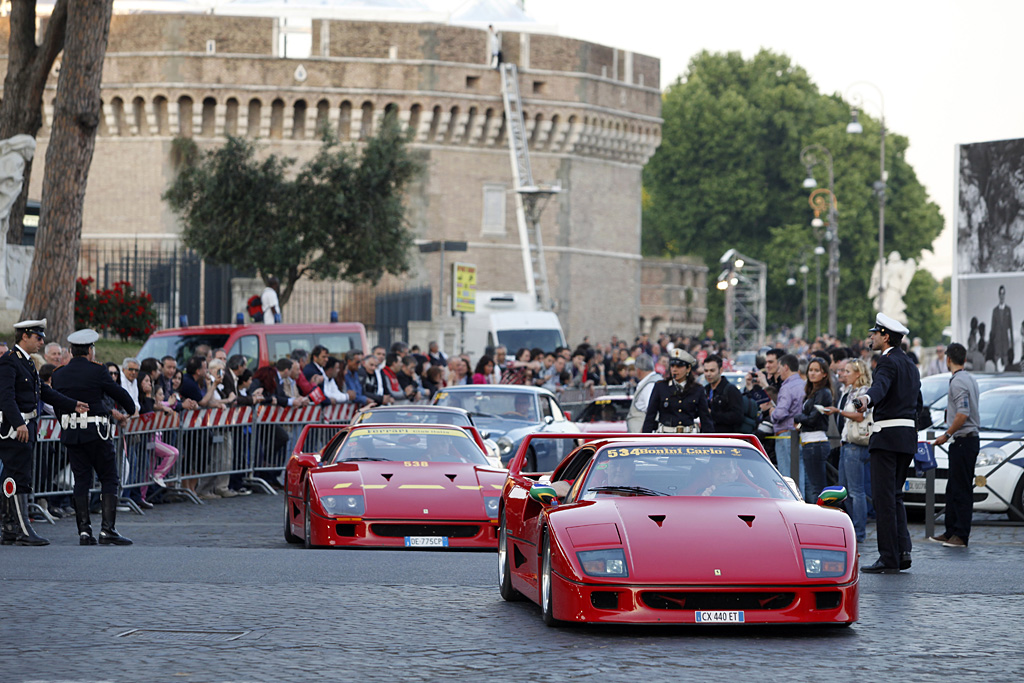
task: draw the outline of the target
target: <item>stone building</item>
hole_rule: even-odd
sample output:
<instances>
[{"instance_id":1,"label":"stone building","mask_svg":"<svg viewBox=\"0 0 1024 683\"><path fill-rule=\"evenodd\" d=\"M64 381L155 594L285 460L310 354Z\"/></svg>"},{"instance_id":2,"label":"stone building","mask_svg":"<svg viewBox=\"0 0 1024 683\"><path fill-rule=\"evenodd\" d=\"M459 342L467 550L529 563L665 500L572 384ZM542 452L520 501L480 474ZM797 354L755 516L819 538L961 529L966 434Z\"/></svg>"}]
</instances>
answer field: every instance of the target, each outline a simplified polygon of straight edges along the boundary
<instances>
[{"instance_id":1,"label":"stone building","mask_svg":"<svg viewBox=\"0 0 1024 683\"><path fill-rule=\"evenodd\" d=\"M149 245L176 241L180 223L159 196L173 178L172 140L178 135L194 138L204 149L220 144L226 134L260 138L267 152L308 160L319 146L318 129L326 123L344 140L356 143L376 130L386 112L396 113L428 170L408 195L409 216L417 240L466 240L469 249L456 259L477 265L479 290L526 290L516 223L515 197L498 72L490 68L487 30L441 23L308 18L308 45L300 58L282 46L289 25L282 18L181 13L114 14L103 75L103 114L84 207L84 239ZM518 64L532 166L536 181L562 185L562 193L551 201L541 219L551 291L568 339L599 338L638 331L642 315L647 321L691 315L688 301L658 316L641 297L640 253L641 169L660 142L659 59L556 35L505 30L501 33L504 58ZM439 254L416 254L414 272L399 284L432 288L434 326L444 326L446 296L438 297ZM293 297L291 320L327 318L327 283L301 282ZM29 196L39 199L56 82L51 79ZM7 51L7 19L0 19L0 50Z\"/></svg>"}]
</instances>

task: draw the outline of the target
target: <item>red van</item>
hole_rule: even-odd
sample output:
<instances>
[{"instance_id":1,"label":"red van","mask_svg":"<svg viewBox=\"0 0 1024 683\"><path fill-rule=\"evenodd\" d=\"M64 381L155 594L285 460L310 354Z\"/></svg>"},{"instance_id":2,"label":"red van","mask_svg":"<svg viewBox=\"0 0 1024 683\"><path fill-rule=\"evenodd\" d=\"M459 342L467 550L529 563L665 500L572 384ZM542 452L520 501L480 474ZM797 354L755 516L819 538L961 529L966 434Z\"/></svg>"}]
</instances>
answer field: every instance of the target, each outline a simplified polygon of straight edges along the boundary
<instances>
[{"instance_id":1,"label":"red van","mask_svg":"<svg viewBox=\"0 0 1024 683\"><path fill-rule=\"evenodd\" d=\"M139 359L151 357L159 360L166 356L175 357L180 368L192 356L199 345L206 344L212 349L224 347L229 356L242 353L248 360L250 368L267 365L290 355L293 350L300 348L308 352L316 345L324 345L332 355L340 359L347 351L355 349L365 353L367 346L365 327L361 323L269 324L255 323L240 325L208 325L166 329L155 332L144 344L138 355Z\"/></svg>"}]
</instances>

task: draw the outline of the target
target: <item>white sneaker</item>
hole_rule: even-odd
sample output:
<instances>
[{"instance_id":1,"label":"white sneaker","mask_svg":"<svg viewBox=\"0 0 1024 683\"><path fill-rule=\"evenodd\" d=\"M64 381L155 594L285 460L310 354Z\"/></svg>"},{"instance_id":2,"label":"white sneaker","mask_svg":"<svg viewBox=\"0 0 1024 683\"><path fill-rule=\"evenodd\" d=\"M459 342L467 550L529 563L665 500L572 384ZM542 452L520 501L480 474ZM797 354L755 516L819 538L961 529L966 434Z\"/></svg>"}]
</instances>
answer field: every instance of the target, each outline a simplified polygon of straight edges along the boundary
<instances>
[{"instance_id":1,"label":"white sneaker","mask_svg":"<svg viewBox=\"0 0 1024 683\"><path fill-rule=\"evenodd\" d=\"M154 475L152 479L159 487L164 488L166 487L165 481L163 477L156 475Z\"/></svg>"},{"instance_id":2,"label":"white sneaker","mask_svg":"<svg viewBox=\"0 0 1024 683\"><path fill-rule=\"evenodd\" d=\"M228 498L235 497L239 495L236 491L226 487L221 487L216 490L216 494L223 498Z\"/></svg>"}]
</instances>

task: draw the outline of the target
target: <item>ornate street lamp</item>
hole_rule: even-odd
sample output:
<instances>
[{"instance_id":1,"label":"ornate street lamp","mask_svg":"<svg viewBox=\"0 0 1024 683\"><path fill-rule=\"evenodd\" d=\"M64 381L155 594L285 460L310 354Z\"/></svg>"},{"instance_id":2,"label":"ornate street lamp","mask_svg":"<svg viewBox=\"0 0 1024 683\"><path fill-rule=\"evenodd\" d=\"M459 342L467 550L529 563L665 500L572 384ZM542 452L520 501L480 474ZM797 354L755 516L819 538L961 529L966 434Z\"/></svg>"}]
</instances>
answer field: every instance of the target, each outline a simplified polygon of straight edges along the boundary
<instances>
[{"instance_id":1,"label":"ornate street lamp","mask_svg":"<svg viewBox=\"0 0 1024 683\"><path fill-rule=\"evenodd\" d=\"M810 189L816 187L817 183L812 172L815 165L822 163L826 164L829 180L828 189L819 189L811 193L810 204L815 213L816 229L826 225L825 238L828 243L828 267L827 271L828 285L828 334L833 337L837 335L837 304L839 280L839 263L838 209L834 191L834 165L831 151L819 144L811 144L801 149L800 158L807 171L807 177L803 182L803 188ZM822 222L820 215L827 206L827 224ZM818 327L820 336L820 321Z\"/></svg>"}]
</instances>

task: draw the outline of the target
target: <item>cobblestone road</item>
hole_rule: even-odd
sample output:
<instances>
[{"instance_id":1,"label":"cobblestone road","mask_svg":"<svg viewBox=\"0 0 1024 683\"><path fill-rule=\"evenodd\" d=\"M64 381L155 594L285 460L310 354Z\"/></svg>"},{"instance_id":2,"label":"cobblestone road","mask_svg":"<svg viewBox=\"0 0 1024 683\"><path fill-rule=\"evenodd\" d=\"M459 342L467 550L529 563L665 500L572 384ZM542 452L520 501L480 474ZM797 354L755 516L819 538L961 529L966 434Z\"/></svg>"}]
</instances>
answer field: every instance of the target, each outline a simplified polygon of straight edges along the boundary
<instances>
[{"instance_id":1,"label":"cobblestone road","mask_svg":"<svg viewBox=\"0 0 1024 683\"><path fill-rule=\"evenodd\" d=\"M1022 609L1024 605L1024 528L979 526L969 551L951 551L921 540L910 572L896 576L862 576L860 622L850 629L546 628L532 603L504 604L493 587L496 560L494 554L370 551L304 551L283 543L279 526L281 497L253 496L198 505L161 505L142 518L123 515L118 528L137 542L132 548L78 547L71 520L38 527L55 542L45 549L0 547L0 681L195 681L478 680L519 681L804 680L840 676L854 680L947 681L951 679L1020 682L1024 677Z\"/></svg>"}]
</instances>

